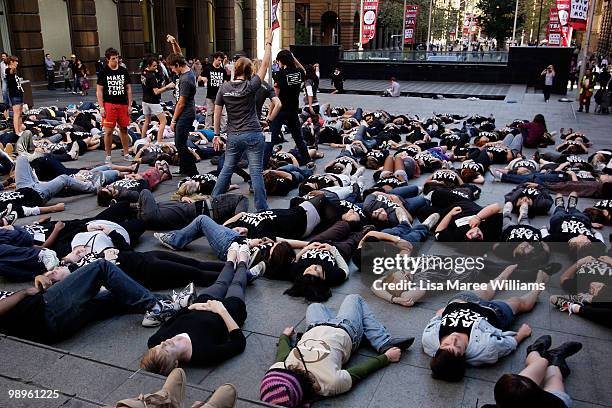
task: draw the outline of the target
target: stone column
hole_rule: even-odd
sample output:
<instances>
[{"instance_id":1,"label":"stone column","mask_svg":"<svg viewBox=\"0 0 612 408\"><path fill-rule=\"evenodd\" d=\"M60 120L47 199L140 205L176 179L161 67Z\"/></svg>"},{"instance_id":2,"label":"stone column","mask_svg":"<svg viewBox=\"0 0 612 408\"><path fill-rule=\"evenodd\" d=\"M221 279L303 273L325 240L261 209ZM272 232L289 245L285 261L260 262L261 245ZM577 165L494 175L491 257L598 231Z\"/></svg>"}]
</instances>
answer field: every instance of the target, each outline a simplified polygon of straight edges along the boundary
<instances>
[{"instance_id":1,"label":"stone column","mask_svg":"<svg viewBox=\"0 0 612 408\"><path fill-rule=\"evenodd\" d=\"M249 58L255 58L257 53L257 33L256 0L246 0L244 6L243 12L244 28L244 50Z\"/></svg>"},{"instance_id":2,"label":"stone column","mask_svg":"<svg viewBox=\"0 0 612 408\"><path fill-rule=\"evenodd\" d=\"M201 59L202 59L208 56L212 53L210 48L209 23L208 9L210 0L193 0L193 15L194 39L192 43L194 44L194 55Z\"/></svg>"},{"instance_id":3,"label":"stone column","mask_svg":"<svg viewBox=\"0 0 612 408\"><path fill-rule=\"evenodd\" d=\"M215 22L217 40L216 45L217 50L226 53L231 58L233 53L235 51L235 21L234 8L235 2L232 0L216 0L215 5L216 5Z\"/></svg>"},{"instance_id":4,"label":"stone column","mask_svg":"<svg viewBox=\"0 0 612 408\"><path fill-rule=\"evenodd\" d=\"M73 51L76 55L86 66L90 73L95 73L95 62L100 58L101 54L99 49L98 32L96 13L96 9L94 0L67 0L68 9Z\"/></svg>"},{"instance_id":5,"label":"stone column","mask_svg":"<svg viewBox=\"0 0 612 408\"><path fill-rule=\"evenodd\" d=\"M281 0L281 13L280 17L282 35L281 42L281 47L284 48L289 49L291 45L295 44L295 0Z\"/></svg>"},{"instance_id":6,"label":"stone column","mask_svg":"<svg viewBox=\"0 0 612 408\"><path fill-rule=\"evenodd\" d=\"M119 24L121 48L121 55L130 72L137 72L139 63L144 54L144 45L143 22L142 10L140 0L119 0L118 5Z\"/></svg>"},{"instance_id":7,"label":"stone column","mask_svg":"<svg viewBox=\"0 0 612 408\"><path fill-rule=\"evenodd\" d=\"M41 31L41 24L37 0L7 0L8 23L13 55L19 57L19 75L27 79L35 81L43 80L45 75L43 66L44 60L43 41Z\"/></svg>"},{"instance_id":8,"label":"stone column","mask_svg":"<svg viewBox=\"0 0 612 408\"><path fill-rule=\"evenodd\" d=\"M176 7L175 0L154 0L154 14L156 49L159 54L166 56L171 52L171 46L166 40L166 35L170 34L176 37L178 30L177 26Z\"/></svg>"}]
</instances>

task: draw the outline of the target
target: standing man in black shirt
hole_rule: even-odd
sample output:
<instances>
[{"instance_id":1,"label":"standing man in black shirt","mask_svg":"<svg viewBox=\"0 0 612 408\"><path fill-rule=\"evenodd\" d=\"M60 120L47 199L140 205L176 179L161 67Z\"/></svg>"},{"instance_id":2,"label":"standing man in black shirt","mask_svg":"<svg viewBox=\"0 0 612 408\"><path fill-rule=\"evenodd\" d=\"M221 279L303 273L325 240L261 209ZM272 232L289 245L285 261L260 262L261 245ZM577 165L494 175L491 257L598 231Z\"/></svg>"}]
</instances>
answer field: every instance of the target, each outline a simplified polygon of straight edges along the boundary
<instances>
[{"instance_id":1,"label":"standing man in black shirt","mask_svg":"<svg viewBox=\"0 0 612 408\"><path fill-rule=\"evenodd\" d=\"M305 164L311 161L306 144L302 136L301 127L298 115L299 111L299 100L302 87L304 82L305 72L303 67L290 51L286 50L282 50L277 54L277 59L281 66L281 70L275 75L275 86L278 90L278 95L282 105L279 114L271 124L272 142L266 145L264 157L264 163L267 163L271 155L273 145L279 142L282 125L286 125L294 140L300 155L298 159L301 165Z\"/></svg>"},{"instance_id":2,"label":"standing man in black shirt","mask_svg":"<svg viewBox=\"0 0 612 408\"><path fill-rule=\"evenodd\" d=\"M195 109L196 79L194 73L188 66L176 39L168 34L167 41L171 44L173 52L167 58L167 63L170 68L178 77L175 87L175 96L177 101L171 123L171 129L175 134L175 143L179 156L179 173L184 175L191 176L199 174L195 163L195 159L188 149L187 144L189 133L192 129L195 116Z\"/></svg>"},{"instance_id":3,"label":"standing man in black shirt","mask_svg":"<svg viewBox=\"0 0 612 408\"><path fill-rule=\"evenodd\" d=\"M143 92L143 100L142 107L145 118L141 133L142 139L146 138L148 127L151 121L151 116L154 115L159 119L159 126L157 138L157 144L162 142L166 124L166 120L161 103L161 94L170 89L174 89L175 84L171 83L165 86L161 86L162 82L160 82L158 74L158 64L157 59L153 57L148 57L145 62L145 67L141 76L141 80Z\"/></svg>"},{"instance_id":4,"label":"standing man in black shirt","mask_svg":"<svg viewBox=\"0 0 612 408\"><path fill-rule=\"evenodd\" d=\"M225 55L221 52L216 52L213 56L213 63L203 67L202 77L207 87L207 92L206 96L207 104L206 120L205 122L206 128L211 129L213 128L213 119L216 96L221 85L225 82L230 80L230 76L222 65ZM221 128L224 130L227 122L227 115L224 108L221 121Z\"/></svg>"},{"instance_id":5,"label":"standing man in black shirt","mask_svg":"<svg viewBox=\"0 0 612 408\"><path fill-rule=\"evenodd\" d=\"M132 97L131 80L127 68L123 67L119 65L119 54L117 50L113 48L108 48L105 53L106 64L98 76L96 93L98 105L100 106L100 112L103 118L104 136L104 146L106 154L105 164L111 163L112 134L116 125L119 125L120 136L124 157L127 161L132 161L133 157L129 153L129 140L127 128L131 121L129 113L129 109L132 103Z\"/></svg>"}]
</instances>

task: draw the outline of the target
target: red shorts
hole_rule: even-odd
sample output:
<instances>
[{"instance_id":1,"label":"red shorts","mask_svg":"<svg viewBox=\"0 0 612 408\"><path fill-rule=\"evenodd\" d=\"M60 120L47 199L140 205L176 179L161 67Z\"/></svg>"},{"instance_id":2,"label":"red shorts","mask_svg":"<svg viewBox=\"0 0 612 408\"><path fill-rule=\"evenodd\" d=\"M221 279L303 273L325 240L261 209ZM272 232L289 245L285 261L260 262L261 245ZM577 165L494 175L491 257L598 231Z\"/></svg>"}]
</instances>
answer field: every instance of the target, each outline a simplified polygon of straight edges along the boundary
<instances>
[{"instance_id":1,"label":"red shorts","mask_svg":"<svg viewBox=\"0 0 612 408\"><path fill-rule=\"evenodd\" d=\"M114 128L117 124L121 127L128 127L131 121L128 112L128 105L122 105L109 103L105 102L104 105L105 112L105 116L103 119L103 127L110 128Z\"/></svg>"}]
</instances>

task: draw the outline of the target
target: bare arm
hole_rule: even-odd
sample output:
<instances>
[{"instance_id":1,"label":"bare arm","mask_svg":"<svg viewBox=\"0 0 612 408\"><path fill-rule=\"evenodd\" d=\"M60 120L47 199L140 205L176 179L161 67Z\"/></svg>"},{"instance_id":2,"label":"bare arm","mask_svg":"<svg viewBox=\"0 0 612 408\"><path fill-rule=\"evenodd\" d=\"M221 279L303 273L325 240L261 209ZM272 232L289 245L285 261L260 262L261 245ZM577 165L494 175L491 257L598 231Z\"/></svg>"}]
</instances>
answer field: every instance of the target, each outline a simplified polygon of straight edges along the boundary
<instances>
[{"instance_id":1,"label":"bare arm","mask_svg":"<svg viewBox=\"0 0 612 408\"><path fill-rule=\"evenodd\" d=\"M226 221L223 225L228 225L238 220L244 213L245 212L240 212Z\"/></svg>"},{"instance_id":2,"label":"bare arm","mask_svg":"<svg viewBox=\"0 0 612 408\"><path fill-rule=\"evenodd\" d=\"M0 300L0 316L1 316L7 313L13 308L20 302L27 297L39 292L37 288L29 288L27 289L21 290L17 292L12 295Z\"/></svg>"},{"instance_id":3,"label":"bare arm","mask_svg":"<svg viewBox=\"0 0 612 408\"><path fill-rule=\"evenodd\" d=\"M167 35L167 41L171 44L172 50L173 53L182 54L182 52L177 40L176 39L176 38L170 35Z\"/></svg>"},{"instance_id":4,"label":"bare arm","mask_svg":"<svg viewBox=\"0 0 612 408\"><path fill-rule=\"evenodd\" d=\"M127 84L126 87L127 96L128 100L128 106L130 110L131 108L133 99L132 92L132 88L131 84Z\"/></svg>"},{"instance_id":5,"label":"bare arm","mask_svg":"<svg viewBox=\"0 0 612 408\"><path fill-rule=\"evenodd\" d=\"M219 136L220 132L220 128L223 106L215 104L214 113L214 134Z\"/></svg>"},{"instance_id":6,"label":"bare arm","mask_svg":"<svg viewBox=\"0 0 612 408\"><path fill-rule=\"evenodd\" d=\"M271 102L271 106L268 112L267 120L270 122L276 118L282 107L282 104L279 98L275 96L275 97L272 98Z\"/></svg>"},{"instance_id":7,"label":"bare arm","mask_svg":"<svg viewBox=\"0 0 612 408\"><path fill-rule=\"evenodd\" d=\"M103 98L103 86L101 85L96 85L96 96L98 104L101 110L102 115L103 117L105 116Z\"/></svg>"},{"instance_id":8,"label":"bare arm","mask_svg":"<svg viewBox=\"0 0 612 408\"><path fill-rule=\"evenodd\" d=\"M499 204L498 203L494 203L489 205L478 212L477 216L482 220L486 219L500 212L501 212L501 208Z\"/></svg>"},{"instance_id":9,"label":"bare arm","mask_svg":"<svg viewBox=\"0 0 612 408\"><path fill-rule=\"evenodd\" d=\"M262 82L263 81L267 73L270 66L271 58L272 51L271 50L273 35L272 29L269 29L266 36L265 51L263 59L257 74L260 78Z\"/></svg>"}]
</instances>

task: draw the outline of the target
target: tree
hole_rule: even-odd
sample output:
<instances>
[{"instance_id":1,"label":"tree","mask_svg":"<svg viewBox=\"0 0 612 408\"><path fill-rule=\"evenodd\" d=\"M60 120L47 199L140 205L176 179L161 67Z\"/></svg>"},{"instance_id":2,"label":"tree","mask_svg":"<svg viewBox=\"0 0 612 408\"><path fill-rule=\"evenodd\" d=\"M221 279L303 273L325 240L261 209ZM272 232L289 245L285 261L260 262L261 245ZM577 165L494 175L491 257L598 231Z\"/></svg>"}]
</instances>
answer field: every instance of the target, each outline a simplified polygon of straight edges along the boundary
<instances>
[{"instance_id":1,"label":"tree","mask_svg":"<svg viewBox=\"0 0 612 408\"><path fill-rule=\"evenodd\" d=\"M514 21L515 5L515 1L503 0L479 0L477 6L480 11L480 17L479 15L480 24L486 34L491 37L496 39L499 48L503 48L505 44L506 39L512 35ZM522 15L519 15L519 19L518 26L522 25Z\"/></svg>"},{"instance_id":2,"label":"tree","mask_svg":"<svg viewBox=\"0 0 612 408\"><path fill-rule=\"evenodd\" d=\"M403 1L395 0L388 0L380 3L379 6L377 19L378 23L385 27L385 28L393 30L402 28L403 18Z\"/></svg>"}]
</instances>

